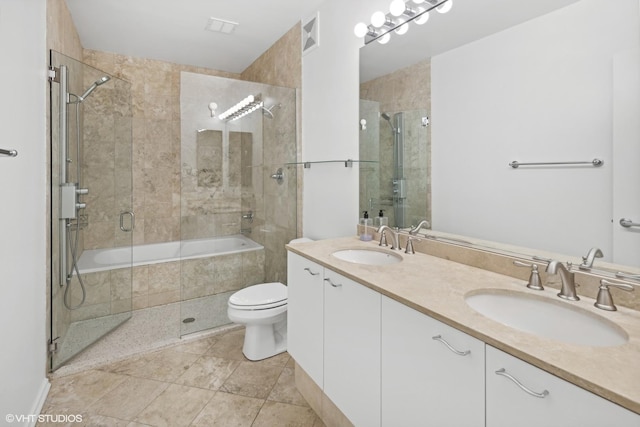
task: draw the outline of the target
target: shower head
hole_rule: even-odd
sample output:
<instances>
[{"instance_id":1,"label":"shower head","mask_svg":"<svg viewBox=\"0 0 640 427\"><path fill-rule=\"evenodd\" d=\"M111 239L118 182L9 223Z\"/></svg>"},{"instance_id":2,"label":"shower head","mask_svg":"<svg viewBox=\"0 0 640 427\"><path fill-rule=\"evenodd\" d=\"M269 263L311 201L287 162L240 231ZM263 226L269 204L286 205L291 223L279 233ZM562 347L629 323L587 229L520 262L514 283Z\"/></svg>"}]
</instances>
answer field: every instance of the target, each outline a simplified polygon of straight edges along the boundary
<instances>
[{"instance_id":1,"label":"shower head","mask_svg":"<svg viewBox=\"0 0 640 427\"><path fill-rule=\"evenodd\" d=\"M390 115L388 113L382 112L384 113L380 113L380 116L389 123L393 133L397 132L397 131L396 127L392 123Z\"/></svg>"},{"instance_id":2,"label":"shower head","mask_svg":"<svg viewBox=\"0 0 640 427\"><path fill-rule=\"evenodd\" d=\"M268 108L263 105L262 107L262 111L264 116L270 119L273 119L274 117L273 111L271 111L275 108L281 108L281 104L275 104Z\"/></svg>"},{"instance_id":3,"label":"shower head","mask_svg":"<svg viewBox=\"0 0 640 427\"><path fill-rule=\"evenodd\" d=\"M110 80L109 76L105 75L100 78L91 85L79 98L79 102L81 102L85 99L99 86L109 81Z\"/></svg>"}]
</instances>

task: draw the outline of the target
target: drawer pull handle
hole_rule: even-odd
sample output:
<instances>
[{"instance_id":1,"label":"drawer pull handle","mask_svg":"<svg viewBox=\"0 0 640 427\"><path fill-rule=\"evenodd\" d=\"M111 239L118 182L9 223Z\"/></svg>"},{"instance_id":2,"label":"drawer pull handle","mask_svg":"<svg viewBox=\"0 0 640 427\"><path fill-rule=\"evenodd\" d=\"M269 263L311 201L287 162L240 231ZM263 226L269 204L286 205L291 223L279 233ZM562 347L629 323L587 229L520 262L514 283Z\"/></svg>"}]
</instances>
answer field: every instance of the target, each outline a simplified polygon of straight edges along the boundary
<instances>
[{"instance_id":1,"label":"drawer pull handle","mask_svg":"<svg viewBox=\"0 0 640 427\"><path fill-rule=\"evenodd\" d=\"M550 393L546 390L543 390L540 394L531 390L525 386L510 374L506 372L504 368L502 368L494 372L498 375L506 377L512 381L520 388L528 394L537 398L544 398Z\"/></svg>"},{"instance_id":2,"label":"drawer pull handle","mask_svg":"<svg viewBox=\"0 0 640 427\"><path fill-rule=\"evenodd\" d=\"M440 336L442 335L438 335L431 338L442 343L450 350L457 355L462 356L466 356L470 354L471 352L470 350L462 351L460 351L454 348L445 340Z\"/></svg>"},{"instance_id":3,"label":"drawer pull handle","mask_svg":"<svg viewBox=\"0 0 640 427\"><path fill-rule=\"evenodd\" d=\"M316 273L312 272L310 268L304 268L304 271L307 271L310 275L315 276L321 274L318 272Z\"/></svg>"},{"instance_id":4,"label":"drawer pull handle","mask_svg":"<svg viewBox=\"0 0 640 427\"><path fill-rule=\"evenodd\" d=\"M337 288L342 287L342 284L334 284L331 280L330 278L326 278L323 280L329 282L329 283L332 287Z\"/></svg>"}]
</instances>

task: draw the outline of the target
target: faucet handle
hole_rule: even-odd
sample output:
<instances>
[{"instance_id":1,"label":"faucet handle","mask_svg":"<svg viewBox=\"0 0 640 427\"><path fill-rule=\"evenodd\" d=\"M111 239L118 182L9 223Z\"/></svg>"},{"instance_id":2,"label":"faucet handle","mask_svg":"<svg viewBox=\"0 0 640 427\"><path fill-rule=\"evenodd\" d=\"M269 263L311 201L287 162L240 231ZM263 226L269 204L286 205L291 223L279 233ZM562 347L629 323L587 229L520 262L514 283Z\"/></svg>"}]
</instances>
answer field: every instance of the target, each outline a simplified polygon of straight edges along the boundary
<instances>
[{"instance_id":1,"label":"faucet handle","mask_svg":"<svg viewBox=\"0 0 640 427\"><path fill-rule=\"evenodd\" d=\"M598 293L596 302L594 304L595 307L605 310L610 311L616 311L617 309L613 301L613 299L609 290L609 286L613 286L626 291L633 291L634 287L630 285L622 283L614 282L609 281L605 279L601 279Z\"/></svg>"},{"instance_id":2,"label":"faucet handle","mask_svg":"<svg viewBox=\"0 0 640 427\"><path fill-rule=\"evenodd\" d=\"M528 282L526 286L531 289L536 290L544 290L539 274L538 268L538 264L526 263L517 260L513 261L514 265L522 267L531 267L531 273Z\"/></svg>"},{"instance_id":3,"label":"faucet handle","mask_svg":"<svg viewBox=\"0 0 640 427\"><path fill-rule=\"evenodd\" d=\"M420 239L411 236L407 238L407 243L405 251L406 254L415 254L415 252L413 244L414 241L420 241Z\"/></svg>"},{"instance_id":4,"label":"faucet handle","mask_svg":"<svg viewBox=\"0 0 640 427\"><path fill-rule=\"evenodd\" d=\"M379 246L388 246L387 240L386 236L384 232L382 232L381 231L380 236Z\"/></svg>"}]
</instances>

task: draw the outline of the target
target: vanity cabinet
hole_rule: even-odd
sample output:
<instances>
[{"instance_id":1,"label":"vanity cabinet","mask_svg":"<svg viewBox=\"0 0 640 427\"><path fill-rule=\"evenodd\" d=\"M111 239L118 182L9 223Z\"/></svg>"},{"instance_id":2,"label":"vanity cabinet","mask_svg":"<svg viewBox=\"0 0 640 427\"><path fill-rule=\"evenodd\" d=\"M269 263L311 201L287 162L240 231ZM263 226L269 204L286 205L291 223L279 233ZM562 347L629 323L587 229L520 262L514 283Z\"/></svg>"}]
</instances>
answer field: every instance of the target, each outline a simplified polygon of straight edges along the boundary
<instances>
[{"instance_id":1,"label":"vanity cabinet","mask_svg":"<svg viewBox=\"0 0 640 427\"><path fill-rule=\"evenodd\" d=\"M484 346L483 342L387 297L382 297L381 364L382 404L382 426L412 427L422 425L461 427L484 426Z\"/></svg>"},{"instance_id":2,"label":"vanity cabinet","mask_svg":"<svg viewBox=\"0 0 640 427\"><path fill-rule=\"evenodd\" d=\"M298 364L313 380L319 387L323 388L324 364L323 358L324 346L324 289L323 285L324 273L324 268L318 264L296 254L288 251L288 305L287 310L288 322L287 345L288 351Z\"/></svg>"},{"instance_id":3,"label":"vanity cabinet","mask_svg":"<svg viewBox=\"0 0 640 427\"><path fill-rule=\"evenodd\" d=\"M467 427L541 427L640 427L640 416L624 408L514 357L462 332L299 255L288 251L288 351L300 366L354 425L370 427L436 426Z\"/></svg>"},{"instance_id":4,"label":"vanity cabinet","mask_svg":"<svg viewBox=\"0 0 640 427\"><path fill-rule=\"evenodd\" d=\"M486 427L529 427L575 427L601 427L605 426L626 427L640 427L640 416L632 412L495 348L486 344Z\"/></svg>"},{"instance_id":5,"label":"vanity cabinet","mask_svg":"<svg viewBox=\"0 0 640 427\"><path fill-rule=\"evenodd\" d=\"M380 294L301 256L288 251L288 351L296 362L356 426L380 426Z\"/></svg>"},{"instance_id":6,"label":"vanity cabinet","mask_svg":"<svg viewBox=\"0 0 640 427\"><path fill-rule=\"evenodd\" d=\"M328 269L325 269L324 286L324 392L355 426L380 427L380 350L381 294Z\"/></svg>"}]
</instances>

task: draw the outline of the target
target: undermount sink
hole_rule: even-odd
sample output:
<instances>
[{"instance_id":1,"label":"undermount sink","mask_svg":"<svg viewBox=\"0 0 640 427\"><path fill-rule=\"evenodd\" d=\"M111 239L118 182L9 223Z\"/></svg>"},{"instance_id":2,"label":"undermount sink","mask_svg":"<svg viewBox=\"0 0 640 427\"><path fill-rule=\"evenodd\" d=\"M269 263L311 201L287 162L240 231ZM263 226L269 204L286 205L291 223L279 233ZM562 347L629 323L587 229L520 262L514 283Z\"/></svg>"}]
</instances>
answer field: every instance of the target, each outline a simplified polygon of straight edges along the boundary
<instances>
[{"instance_id":1,"label":"undermount sink","mask_svg":"<svg viewBox=\"0 0 640 427\"><path fill-rule=\"evenodd\" d=\"M358 264L373 265L386 265L398 263L402 261L402 257L399 255L391 252L372 249L347 249L341 250L332 253L333 256L344 261Z\"/></svg>"},{"instance_id":2,"label":"undermount sink","mask_svg":"<svg viewBox=\"0 0 640 427\"><path fill-rule=\"evenodd\" d=\"M570 306L568 302L551 300L543 297L517 292L493 289L486 289L468 293L465 297L466 303L477 312L491 319L513 328L547 338L578 345L605 347L621 345L628 341L628 335L621 327L606 319L581 308Z\"/></svg>"}]
</instances>

